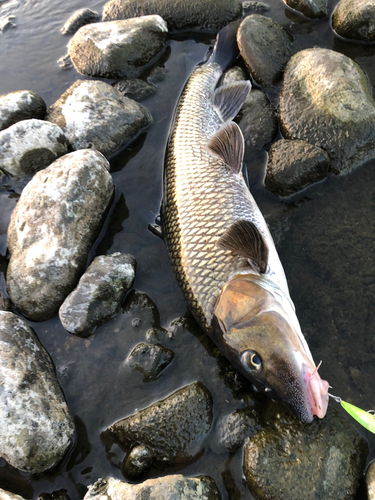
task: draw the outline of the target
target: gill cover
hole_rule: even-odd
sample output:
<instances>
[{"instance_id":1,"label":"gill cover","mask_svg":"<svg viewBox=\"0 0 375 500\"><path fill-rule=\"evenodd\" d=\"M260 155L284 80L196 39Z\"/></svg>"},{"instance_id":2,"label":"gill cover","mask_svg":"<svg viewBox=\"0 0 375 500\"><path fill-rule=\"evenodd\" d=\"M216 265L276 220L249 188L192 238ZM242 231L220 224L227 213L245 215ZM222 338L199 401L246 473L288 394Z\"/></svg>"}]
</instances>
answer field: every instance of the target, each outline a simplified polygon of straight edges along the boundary
<instances>
[{"instance_id":1,"label":"gill cover","mask_svg":"<svg viewBox=\"0 0 375 500\"><path fill-rule=\"evenodd\" d=\"M281 304L274 294L261 286L263 277L250 274L233 276L223 288L215 308L213 324L215 342L235 367L259 389L285 404L295 416L304 422L311 422L315 413L321 418L325 415L328 402L328 383L320 379L310 353L302 342ZM315 397L309 386L318 384L322 387L321 393Z\"/></svg>"}]
</instances>

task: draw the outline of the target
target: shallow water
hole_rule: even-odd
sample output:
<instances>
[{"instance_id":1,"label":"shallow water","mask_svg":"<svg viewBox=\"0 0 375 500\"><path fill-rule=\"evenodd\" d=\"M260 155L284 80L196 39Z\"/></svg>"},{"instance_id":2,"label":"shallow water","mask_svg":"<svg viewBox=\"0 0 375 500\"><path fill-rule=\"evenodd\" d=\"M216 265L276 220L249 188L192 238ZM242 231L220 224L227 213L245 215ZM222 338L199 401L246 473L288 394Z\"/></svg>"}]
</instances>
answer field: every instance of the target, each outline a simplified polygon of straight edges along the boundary
<instances>
[{"instance_id":1,"label":"shallow water","mask_svg":"<svg viewBox=\"0 0 375 500\"><path fill-rule=\"evenodd\" d=\"M188 37L174 37L158 65L164 68L165 79L156 83L158 93L142 102L153 114L154 125L111 162L116 195L110 217L91 256L119 251L134 254L138 264L134 289L148 295L147 308L136 305L144 297L133 293L127 298L123 311L86 340L74 337L63 329L57 318L41 323L31 323L41 341L52 357L77 429L77 443L61 465L54 472L38 475L21 474L0 459L0 487L36 499L40 493L66 489L72 500L83 498L87 485L106 475L122 478L120 468L124 453L115 447L107 454L99 434L110 424L166 396L178 388L196 380L203 382L212 393L214 401L214 419L251 403L251 396L231 384L230 365L216 359L211 341L190 321L190 327L171 328L172 320L189 314L174 277L164 243L148 231L147 226L160 211L164 147L175 104L186 79L197 62L203 59L214 36ZM266 191L263 185L266 152L262 152L248 163L252 191L269 223L286 273L301 325L316 361L323 360L320 375L331 382L333 393L365 409L375 408L375 365L374 361L375 333L375 262L373 256L375 233L375 162L370 162L344 177L330 177L285 203ZM85 78L73 70L61 70L55 61L65 54L69 37L61 36L60 29L73 10L87 6L100 12L105 1L68 0L63 2L7 0L0 3L0 17L14 15L17 27L0 34L0 94L21 89L37 91L50 106L76 79ZM332 48L356 60L367 73L374 86L375 80L375 47L341 40L330 29L329 17L319 21L306 20L285 7L281 0L267 0L271 8L269 15L294 36L293 52L313 46ZM242 479L241 450L233 457L226 453L215 453L213 426L203 454L182 471L187 475L208 474L216 480L224 499L252 499ZM144 383L141 373L130 369L125 360L135 345L156 335L161 343L175 352L175 359L156 381ZM0 286L5 291L3 274L6 266L6 232L10 216L24 184L16 182L0 185ZM278 87L267 91L272 102L277 105ZM375 452L375 440L370 434L358 428L363 434ZM160 471L152 470L148 477L162 475ZM336 3L330 1L330 13Z\"/></svg>"}]
</instances>

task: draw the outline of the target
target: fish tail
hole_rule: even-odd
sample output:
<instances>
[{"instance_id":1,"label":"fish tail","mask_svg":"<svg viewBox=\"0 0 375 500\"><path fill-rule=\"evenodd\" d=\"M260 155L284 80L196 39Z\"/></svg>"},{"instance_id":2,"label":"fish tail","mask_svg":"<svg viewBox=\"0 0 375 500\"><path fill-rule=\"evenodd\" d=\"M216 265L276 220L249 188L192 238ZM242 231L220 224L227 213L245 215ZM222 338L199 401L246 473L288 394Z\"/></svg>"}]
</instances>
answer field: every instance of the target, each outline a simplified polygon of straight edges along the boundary
<instances>
[{"instance_id":1,"label":"fish tail","mask_svg":"<svg viewBox=\"0 0 375 500\"><path fill-rule=\"evenodd\" d=\"M215 63L219 64L223 72L232 64L239 54L239 51L236 38L237 30L242 20L231 22L231 23L221 29L217 36L213 51L207 63Z\"/></svg>"}]
</instances>

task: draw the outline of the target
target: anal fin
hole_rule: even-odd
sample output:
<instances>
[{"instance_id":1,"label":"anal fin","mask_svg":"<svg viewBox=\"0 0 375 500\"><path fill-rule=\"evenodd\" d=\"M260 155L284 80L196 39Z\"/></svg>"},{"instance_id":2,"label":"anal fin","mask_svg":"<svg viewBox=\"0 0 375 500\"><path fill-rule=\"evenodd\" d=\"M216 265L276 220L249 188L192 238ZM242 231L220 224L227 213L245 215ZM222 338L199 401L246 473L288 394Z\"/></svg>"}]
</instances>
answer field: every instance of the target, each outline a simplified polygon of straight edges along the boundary
<instances>
[{"instance_id":1,"label":"anal fin","mask_svg":"<svg viewBox=\"0 0 375 500\"><path fill-rule=\"evenodd\" d=\"M251 84L249 80L244 80L231 84L225 85L216 89L214 95L213 103L224 122L232 120L238 113L242 107L251 88Z\"/></svg>"},{"instance_id":2,"label":"anal fin","mask_svg":"<svg viewBox=\"0 0 375 500\"><path fill-rule=\"evenodd\" d=\"M250 260L250 263L255 266L260 273L265 273L268 261L268 247L263 237L258 229L252 222L245 220L238 220L228 228L222 237L218 240L217 244L220 248L231 251Z\"/></svg>"},{"instance_id":3,"label":"anal fin","mask_svg":"<svg viewBox=\"0 0 375 500\"><path fill-rule=\"evenodd\" d=\"M238 125L233 122L229 122L222 127L210 140L207 146L210 152L220 157L224 162L234 173L239 174L242 169L244 153L244 139L241 131Z\"/></svg>"}]
</instances>

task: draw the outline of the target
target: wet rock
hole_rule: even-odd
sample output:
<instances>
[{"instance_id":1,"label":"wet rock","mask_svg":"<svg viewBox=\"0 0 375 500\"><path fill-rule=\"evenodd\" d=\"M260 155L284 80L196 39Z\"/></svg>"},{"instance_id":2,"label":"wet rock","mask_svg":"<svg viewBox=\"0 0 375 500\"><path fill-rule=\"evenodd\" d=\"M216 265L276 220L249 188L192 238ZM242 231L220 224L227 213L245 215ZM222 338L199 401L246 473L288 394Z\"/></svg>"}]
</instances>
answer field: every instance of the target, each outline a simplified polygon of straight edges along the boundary
<instances>
[{"instance_id":1,"label":"wet rock","mask_svg":"<svg viewBox=\"0 0 375 500\"><path fill-rule=\"evenodd\" d=\"M246 437L254 437L256 433L261 430L258 413L250 408L244 408L231 414L222 416L217 422L215 431L216 439L212 440L211 447L215 452L221 452L224 448L234 453L243 443Z\"/></svg>"},{"instance_id":2,"label":"wet rock","mask_svg":"<svg viewBox=\"0 0 375 500\"><path fill-rule=\"evenodd\" d=\"M242 14L242 6L240 0L205 0L204 2L200 0L187 0L183 2L170 2L170 0L144 0L142 3L137 0L111 0L105 4L103 11L103 20L106 21L118 19L126 19L145 15L158 14L167 22L169 29L173 31L184 30L191 30L216 32L233 20L240 18Z\"/></svg>"},{"instance_id":3,"label":"wet rock","mask_svg":"<svg viewBox=\"0 0 375 500\"><path fill-rule=\"evenodd\" d=\"M290 37L284 29L270 18L257 14L252 14L244 19L239 28L237 34L237 40L240 52L248 68L251 75L258 84L263 85L271 85L276 83L280 79L286 64L290 57L292 44Z\"/></svg>"},{"instance_id":4,"label":"wet rock","mask_svg":"<svg viewBox=\"0 0 375 500\"><path fill-rule=\"evenodd\" d=\"M316 48L302 51L293 56L288 64L285 74L279 102L280 123L284 137L288 139L300 139L322 148L327 152L331 160L331 171L335 173L346 172L375 155L375 103L372 97L372 89L364 72L355 62L342 54L331 50Z\"/></svg>"},{"instance_id":5,"label":"wet rock","mask_svg":"<svg viewBox=\"0 0 375 500\"><path fill-rule=\"evenodd\" d=\"M120 92L125 96L136 101L140 101L152 95L156 92L155 86L143 80L137 79L124 79L126 80L121 80L113 84L113 87Z\"/></svg>"},{"instance_id":6,"label":"wet rock","mask_svg":"<svg viewBox=\"0 0 375 500\"><path fill-rule=\"evenodd\" d=\"M38 500L70 500L67 490L63 489L61 490L55 491L51 493L43 493L39 495Z\"/></svg>"},{"instance_id":7,"label":"wet rock","mask_svg":"<svg viewBox=\"0 0 375 500\"><path fill-rule=\"evenodd\" d=\"M367 488L368 500L375 500L375 462L373 461L369 466L367 469L366 474L366 482Z\"/></svg>"},{"instance_id":8,"label":"wet rock","mask_svg":"<svg viewBox=\"0 0 375 500\"><path fill-rule=\"evenodd\" d=\"M316 500L324 498L334 498L338 500L347 500L355 498L368 452L367 444L347 421L335 409L329 409L324 420L315 419L311 424L301 424L281 405L271 402L266 415L267 427L253 437L245 440L243 468L247 484L252 494L260 500L301 500Z\"/></svg>"},{"instance_id":9,"label":"wet rock","mask_svg":"<svg viewBox=\"0 0 375 500\"><path fill-rule=\"evenodd\" d=\"M29 119L17 123L0 132L0 168L11 175L17 177L33 174L38 171L43 169L49 165L58 158L68 152L67 143L66 139L61 129L55 124L40 120L34 119Z\"/></svg>"},{"instance_id":10,"label":"wet rock","mask_svg":"<svg viewBox=\"0 0 375 500\"><path fill-rule=\"evenodd\" d=\"M61 30L62 34L73 34L80 28L85 25L98 22L101 19L98 13L87 8L84 9L81 9L72 14L72 15L64 25Z\"/></svg>"},{"instance_id":11,"label":"wet rock","mask_svg":"<svg viewBox=\"0 0 375 500\"><path fill-rule=\"evenodd\" d=\"M233 84L240 81L249 79L248 76L247 72L242 68L238 66L234 66L225 72L219 84L219 86L223 86Z\"/></svg>"},{"instance_id":12,"label":"wet rock","mask_svg":"<svg viewBox=\"0 0 375 500\"><path fill-rule=\"evenodd\" d=\"M159 56L164 49L168 31L166 23L160 16L153 15L124 20L99 23L82 27L73 37L68 46L68 50L73 63L78 72L85 75L108 78L135 77L139 76L145 68Z\"/></svg>"},{"instance_id":13,"label":"wet rock","mask_svg":"<svg viewBox=\"0 0 375 500\"><path fill-rule=\"evenodd\" d=\"M324 179L327 174L329 166L329 158L326 152L320 148L311 145L304 141L298 140L279 140L270 147L268 162L266 170L265 185L268 190L278 195L285 197L293 194L301 190L314 183Z\"/></svg>"},{"instance_id":14,"label":"wet rock","mask_svg":"<svg viewBox=\"0 0 375 500\"><path fill-rule=\"evenodd\" d=\"M112 197L114 189L112 179L108 171L109 163L98 151L82 150L64 156L45 169L37 173L23 190L20 198L13 212L8 230L8 247L10 258L7 273L7 284L9 296L17 309L32 320L41 321L51 317L55 314L65 298L75 286L85 266L88 253L100 230L104 215Z\"/></svg>"},{"instance_id":15,"label":"wet rock","mask_svg":"<svg viewBox=\"0 0 375 500\"><path fill-rule=\"evenodd\" d=\"M242 3L243 11L246 16L252 14L256 13L257 14L262 14L268 11L269 11L269 6L261 2L255 1L247 1L247 0Z\"/></svg>"},{"instance_id":16,"label":"wet rock","mask_svg":"<svg viewBox=\"0 0 375 500\"><path fill-rule=\"evenodd\" d=\"M9 299L4 297L2 293L0 291L0 311L11 311L11 303Z\"/></svg>"},{"instance_id":17,"label":"wet rock","mask_svg":"<svg viewBox=\"0 0 375 500\"><path fill-rule=\"evenodd\" d=\"M22 120L34 118L39 119L43 119L46 113L46 105L43 99L36 93L31 91L24 90L22 91L17 91L6 94L0 96L0 131Z\"/></svg>"},{"instance_id":18,"label":"wet rock","mask_svg":"<svg viewBox=\"0 0 375 500\"><path fill-rule=\"evenodd\" d=\"M20 496L4 490L0 488L0 500L25 500L24 498Z\"/></svg>"},{"instance_id":19,"label":"wet rock","mask_svg":"<svg viewBox=\"0 0 375 500\"><path fill-rule=\"evenodd\" d=\"M147 78L147 81L152 85L154 85L161 82L165 80L166 74L165 68L163 67L158 66L154 68L153 69L150 74Z\"/></svg>"},{"instance_id":20,"label":"wet rock","mask_svg":"<svg viewBox=\"0 0 375 500\"><path fill-rule=\"evenodd\" d=\"M47 119L60 126L73 150L93 148L99 151L108 158L133 139L152 122L152 118L148 110L138 103L125 97L110 85L100 81L77 80L49 109Z\"/></svg>"},{"instance_id":21,"label":"wet rock","mask_svg":"<svg viewBox=\"0 0 375 500\"><path fill-rule=\"evenodd\" d=\"M0 32L3 32L8 30L8 29L16 27L16 24L14 23L15 17L16 16L12 15L5 18L1 19L0 20Z\"/></svg>"},{"instance_id":22,"label":"wet rock","mask_svg":"<svg viewBox=\"0 0 375 500\"><path fill-rule=\"evenodd\" d=\"M112 500L139 500L144 499L151 500L172 499L191 500L221 500L221 495L213 479L207 476L201 476L189 478L179 474L154 479L150 479L140 484L131 484L123 482L113 478L100 479L94 484L89 486L87 493L83 500L101 500L105 499Z\"/></svg>"},{"instance_id":23,"label":"wet rock","mask_svg":"<svg viewBox=\"0 0 375 500\"><path fill-rule=\"evenodd\" d=\"M348 39L357 40L365 42L375 42L375 0L357 0L354 2L350 0L341 0L337 5L333 13L332 22L333 29L341 36Z\"/></svg>"},{"instance_id":24,"label":"wet rock","mask_svg":"<svg viewBox=\"0 0 375 500\"><path fill-rule=\"evenodd\" d=\"M166 398L110 426L105 433L112 440L119 444L124 450L131 450L134 446L145 445L154 456L152 463L155 466L163 469L169 466L184 466L191 462L203 448L205 439L210 429L212 421L212 398L205 386L199 382L195 382L178 390Z\"/></svg>"},{"instance_id":25,"label":"wet rock","mask_svg":"<svg viewBox=\"0 0 375 500\"><path fill-rule=\"evenodd\" d=\"M149 345L151 344L141 343L136 346L129 355L128 360L130 366L141 372L144 376L144 380L155 380L164 368L170 364L174 356L174 352L158 344Z\"/></svg>"},{"instance_id":26,"label":"wet rock","mask_svg":"<svg viewBox=\"0 0 375 500\"><path fill-rule=\"evenodd\" d=\"M66 54L66 55L60 58L57 62L59 65L61 69L65 70L73 68L73 64L72 62L69 54Z\"/></svg>"},{"instance_id":27,"label":"wet rock","mask_svg":"<svg viewBox=\"0 0 375 500\"><path fill-rule=\"evenodd\" d=\"M122 472L125 477L131 480L136 480L142 476L151 466L154 458L154 451L148 447L144 445L140 445L135 447L134 447L126 457L123 463L122 468Z\"/></svg>"},{"instance_id":28,"label":"wet rock","mask_svg":"<svg viewBox=\"0 0 375 500\"><path fill-rule=\"evenodd\" d=\"M83 337L87 337L93 333L95 329L113 317L119 310L127 292L134 282L136 262L132 256L118 252L110 255L96 257L83 275L74 291L66 298L59 311L60 319L64 328L70 333Z\"/></svg>"},{"instance_id":29,"label":"wet rock","mask_svg":"<svg viewBox=\"0 0 375 500\"><path fill-rule=\"evenodd\" d=\"M307 17L314 19L318 18L322 18L326 16L327 12L328 0L284 0L285 3L290 7L301 13Z\"/></svg>"},{"instance_id":30,"label":"wet rock","mask_svg":"<svg viewBox=\"0 0 375 500\"><path fill-rule=\"evenodd\" d=\"M62 391L58 383L52 361L32 330L22 319L10 312L0 311L0 375L2 387L0 398L0 454L9 464L18 469L33 473L40 473L56 465L63 457L73 440L74 432L74 425L67 408Z\"/></svg>"}]
</instances>

